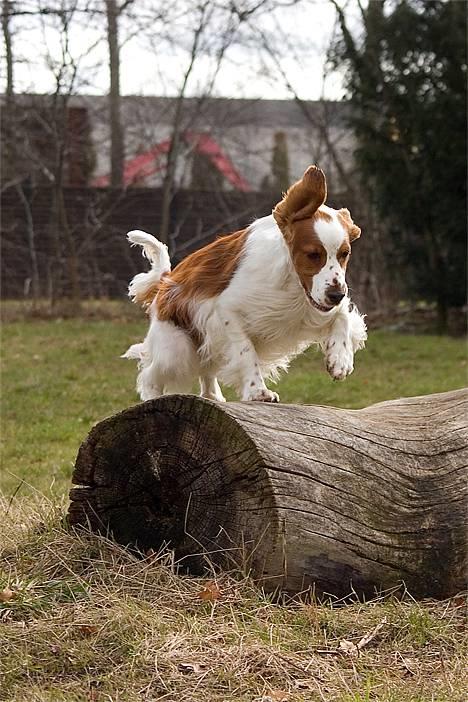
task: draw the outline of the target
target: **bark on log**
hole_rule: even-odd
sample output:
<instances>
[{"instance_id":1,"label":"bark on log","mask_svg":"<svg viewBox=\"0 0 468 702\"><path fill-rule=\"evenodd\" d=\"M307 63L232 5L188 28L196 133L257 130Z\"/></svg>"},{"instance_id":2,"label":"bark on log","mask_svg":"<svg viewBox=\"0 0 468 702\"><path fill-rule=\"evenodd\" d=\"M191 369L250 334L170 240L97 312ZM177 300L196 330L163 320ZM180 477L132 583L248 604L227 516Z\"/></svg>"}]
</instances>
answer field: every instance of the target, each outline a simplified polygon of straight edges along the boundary
<instances>
[{"instance_id":1,"label":"bark on log","mask_svg":"<svg viewBox=\"0 0 468 702\"><path fill-rule=\"evenodd\" d=\"M297 592L312 587L342 597L353 589L368 596L403 582L414 597L447 597L465 588L467 553L466 467L467 463L467 389L382 403L360 410L345 410L328 407L241 403L218 404L192 396L171 395L135 406L96 425L79 450L73 477L69 522L112 534L119 543L135 545L144 552L167 544L192 572L201 572L207 557L224 566L236 563L249 570L263 586Z\"/></svg>"}]
</instances>

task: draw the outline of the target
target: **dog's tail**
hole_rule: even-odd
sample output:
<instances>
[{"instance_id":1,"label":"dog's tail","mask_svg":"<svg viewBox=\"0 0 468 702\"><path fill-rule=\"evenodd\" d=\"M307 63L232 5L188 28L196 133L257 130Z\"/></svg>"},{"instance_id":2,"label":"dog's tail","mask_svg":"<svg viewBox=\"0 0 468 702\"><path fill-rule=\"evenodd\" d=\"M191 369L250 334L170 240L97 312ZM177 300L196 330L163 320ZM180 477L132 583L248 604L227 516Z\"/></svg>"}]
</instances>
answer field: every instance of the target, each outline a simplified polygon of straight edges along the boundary
<instances>
[{"instance_id":1,"label":"dog's tail","mask_svg":"<svg viewBox=\"0 0 468 702\"><path fill-rule=\"evenodd\" d=\"M145 232L138 230L132 230L126 235L132 245L140 245L143 249L143 254L151 263L151 267L150 271L138 274L134 277L129 286L128 293L133 302L137 303L146 308L151 304L158 290L161 278L165 274L171 272L171 264L167 246L159 241L153 236Z\"/></svg>"}]
</instances>

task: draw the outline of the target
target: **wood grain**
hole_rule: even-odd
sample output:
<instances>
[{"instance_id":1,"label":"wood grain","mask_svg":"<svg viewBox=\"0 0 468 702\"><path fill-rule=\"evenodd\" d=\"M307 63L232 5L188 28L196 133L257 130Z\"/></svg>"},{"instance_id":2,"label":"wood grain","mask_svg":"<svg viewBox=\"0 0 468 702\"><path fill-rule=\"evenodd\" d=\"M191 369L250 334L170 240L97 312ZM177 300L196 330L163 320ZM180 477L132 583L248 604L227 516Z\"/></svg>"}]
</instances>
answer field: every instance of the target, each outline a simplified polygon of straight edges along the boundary
<instances>
[{"instance_id":1,"label":"wood grain","mask_svg":"<svg viewBox=\"0 0 468 702\"><path fill-rule=\"evenodd\" d=\"M311 588L343 597L352 589L367 596L402 583L416 597L446 597L466 588L468 390L384 402L358 411L328 407L241 403L218 404L193 396L171 395L133 407L96 425L80 448L74 471L69 523L111 533L118 542L146 549L172 548L182 568L200 573L209 559L223 567L240 566L268 589L279 588L295 592Z\"/></svg>"}]
</instances>

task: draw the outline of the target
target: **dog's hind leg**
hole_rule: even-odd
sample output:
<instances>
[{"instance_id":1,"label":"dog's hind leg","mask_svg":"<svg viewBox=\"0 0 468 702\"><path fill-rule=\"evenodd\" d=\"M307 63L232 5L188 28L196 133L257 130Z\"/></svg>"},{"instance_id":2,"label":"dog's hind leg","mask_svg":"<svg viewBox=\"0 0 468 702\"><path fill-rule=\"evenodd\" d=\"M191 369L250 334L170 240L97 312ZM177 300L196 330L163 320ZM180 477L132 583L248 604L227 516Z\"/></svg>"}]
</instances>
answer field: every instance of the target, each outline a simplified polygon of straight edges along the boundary
<instances>
[{"instance_id":1,"label":"dog's hind leg","mask_svg":"<svg viewBox=\"0 0 468 702\"><path fill-rule=\"evenodd\" d=\"M136 387L142 401L154 399L164 394L164 386L163 379L160 375L158 368L156 364L151 364L141 369L138 375Z\"/></svg>"},{"instance_id":2,"label":"dog's hind leg","mask_svg":"<svg viewBox=\"0 0 468 702\"><path fill-rule=\"evenodd\" d=\"M161 321L154 317L145 341L137 384L137 389L142 400L152 399L163 394L174 393L190 393L194 382L199 375L199 362L195 346L187 332L169 321Z\"/></svg>"},{"instance_id":3,"label":"dog's hind leg","mask_svg":"<svg viewBox=\"0 0 468 702\"><path fill-rule=\"evenodd\" d=\"M144 342L133 344L122 356L122 358L134 359L138 361L139 372L137 378L136 388L140 398L144 401L156 398L163 394L164 388L162 381L159 377L157 364L152 363L148 353L148 345L146 339Z\"/></svg>"}]
</instances>

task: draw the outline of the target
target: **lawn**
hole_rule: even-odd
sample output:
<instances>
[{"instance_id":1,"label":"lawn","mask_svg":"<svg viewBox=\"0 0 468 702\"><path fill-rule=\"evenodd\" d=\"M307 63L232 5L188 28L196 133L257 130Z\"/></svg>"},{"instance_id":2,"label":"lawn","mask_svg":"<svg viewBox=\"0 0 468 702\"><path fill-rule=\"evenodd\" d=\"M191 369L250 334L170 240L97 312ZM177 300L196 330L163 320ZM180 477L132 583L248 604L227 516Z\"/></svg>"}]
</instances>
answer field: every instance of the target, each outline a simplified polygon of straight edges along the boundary
<instances>
[{"instance_id":1,"label":"lawn","mask_svg":"<svg viewBox=\"0 0 468 702\"><path fill-rule=\"evenodd\" d=\"M67 491L78 446L94 423L138 401L134 388L136 373L135 363L119 358L129 345L144 334L146 323L142 316L141 320L70 320L15 322L3 324L2 436L3 440L1 489L8 495L17 489L22 496L31 491L26 483L45 493L62 494ZM454 389L466 385L467 359L464 340L446 337L404 335L383 331L371 332L367 348L356 355L356 368L352 376L342 382L333 382L323 368L323 357L314 349L298 358L277 386L282 401L287 403L326 404L351 408L359 408L382 400Z\"/></svg>"},{"instance_id":2,"label":"lawn","mask_svg":"<svg viewBox=\"0 0 468 702\"><path fill-rule=\"evenodd\" d=\"M130 702L137 701L199 702L460 702L466 698L466 601L461 595L442 602L416 602L402 591L381 595L371 602L342 605L336 602L274 601L241 574L208 573L204 579L177 575L169 553L138 558L102 537L69 532L63 522L73 462L79 445L93 423L137 401L134 389L135 365L118 356L145 332L145 320L116 319L108 320L15 321L3 325L2 439L3 443L0 506L0 701L11 702ZM403 335L385 331L371 332L367 349L358 354L355 374L342 383L333 383L324 371L321 356L312 350L298 359L277 387L283 401L357 408L386 399L454 389L466 384L466 348L462 339ZM369 633L369 640L356 655L356 646Z\"/></svg>"}]
</instances>

